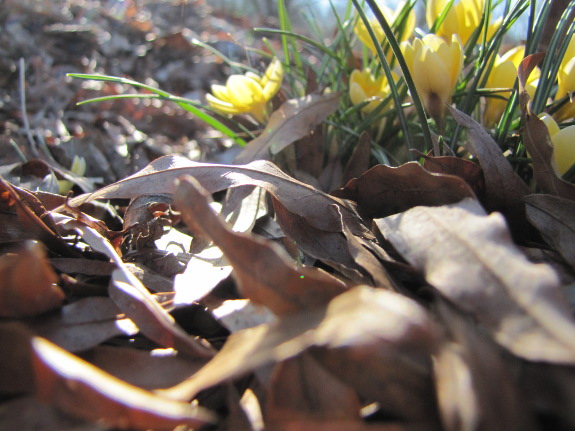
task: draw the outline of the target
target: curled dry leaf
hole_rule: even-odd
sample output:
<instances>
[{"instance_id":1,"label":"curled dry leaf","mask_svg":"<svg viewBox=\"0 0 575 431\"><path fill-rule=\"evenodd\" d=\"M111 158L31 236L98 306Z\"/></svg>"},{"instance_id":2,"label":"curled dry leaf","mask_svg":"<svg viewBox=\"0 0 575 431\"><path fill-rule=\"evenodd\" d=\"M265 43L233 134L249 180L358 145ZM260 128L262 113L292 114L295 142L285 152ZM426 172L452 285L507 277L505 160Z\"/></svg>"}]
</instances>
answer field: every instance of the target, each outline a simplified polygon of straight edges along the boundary
<instances>
[{"instance_id":1,"label":"curled dry leaf","mask_svg":"<svg viewBox=\"0 0 575 431\"><path fill-rule=\"evenodd\" d=\"M549 245L553 247L565 260L572 268L575 268L575 218L573 217L575 213L575 202L572 200L564 199L556 196L543 194L534 194L525 197L528 220L537 228Z\"/></svg>"},{"instance_id":2,"label":"curled dry leaf","mask_svg":"<svg viewBox=\"0 0 575 431\"><path fill-rule=\"evenodd\" d=\"M523 142L528 152L532 159L533 169L533 174L538 185L543 193L558 196L566 199L575 200L575 185L569 183L561 178L558 173L555 164L553 154L553 145L547 127L530 108L529 103L530 97L525 89L527 80L533 69L541 62L544 57L545 53L537 53L528 56L521 62L518 69L520 102L523 119Z\"/></svg>"},{"instance_id":3,"label":"curled dry leaf","mask_svg":"<svg viewBox=\"0 0 575 431\"><path fill-rule=\"evenodd\" d=\"M315 94L296 99L288 100L277 110L270 117L265 129L259 137L251 141L237 157L236 163L247 163L258 159L263 160L268 159L273 155L277 154L294 142L308 135L317 125L321 123L332 113L338 109L341 94L336 93L321 95Z\"/></svg>"},{"instance_id":4,"label":"curled dry leaf","mask_svg":"<svg viewBox=\"0 0 575 431\"><path fill-rule=\"evenodd\" d=\"M479 165L468 160L452 156L431 156L423 154L418 155L424 159L423 166L426 170L434 173L441 174L454 175L463 179L471 188L479 200L483 201L485 194L485 181L483 171Z\"/></svg>"},{"instance_id":5,"label":"curled dry leaf","mask_svg":"<svg viewBox=\"0 0 575 431\"><path fill-rule=\"evenodd\" d=\"M457 202L466 197L474 197L473 192L464 180L453 175L435 174L428 171L415 162L409 162L397 167L392 167L384 165L376 165L358 178L352 180L343 188L330 193L334 196L355 201L361 214L369 218L378 218L404 211L416 205L440 205Z\"/></svg>"},{"instance_id":6,"label":"curled dry leaf","mask_svg":"<svg viewBox=\"0 0 575 431\"><path fill-rule=\"evenodd\" d=\"M14 254L5 254L0 257L0 317L16 317L35 316L60 307L65 298L64 293L57 284L58 278L48 263L43 246L35 241L26 241L20 249Z\"/></svg>"},{"instance_id":7,"label":"curled dry leaf","mask_svg":"<svg viewBox=\"0 0 575 431\"><path fill-rule=\"evenodd\" d=\"M512 241L502 216L498 213L486 214L477 201L467 199L459 203L438 207L417 207L400 214L377 220L377 224L384 235L407 261L424 273L426 280L460 308L471 315L491 332L496 341L517 355L529 360L566 364L575 364L575 323L554 271L547 265L530 263Z\"/></svg>"},{"instance_id":8,"label":"curled dry leaf","mask_svg":"<svg viewBox=\"0 0 575 431\"><path fill-rule=\"evenodd\" d=\"M424 415L429 425L434 423L435 411L430 356L437 348L439 336L438 330L425 309L412 300L390 291L362 286L357 286L333 299L327 306L302 313L279 317L275 322L236 332L230 336L221 351L203 368L181 384L160 392L171 398L185 400L192 399L199 391L240 376L267 364L282 361L295 356L309 348L319 361L362 396L380 402L388 413L408 420L423 421Z\"/></svg>"},{"instance_id":9,"label":"curled dry leaf","mask_svg":"<svg viewBox=\"0 0 575 431\"><path fill-rule=\"evenodd\" d=\"M275 197L289 210L306 218L309 223L317 228L331 232L341 232L341 218L354 234L373 238L372 234L361 221L349 203L328 195L311 186L296 180L283 172L271 162L261 160L244 165L230 165L199 163L177 155L169 155L157 159L137 173L88 195L81 195L70 200L69 205L76 206L95 199L108 198L134 198L144 194L155 194L162 193L173 194L175 190L175 180L184 175L192 176L210 193L236 187L249 185L261 187ZM332 205L341 206L341 216L325 210Z\"/></svg>"},{"instance_id":10,"label":"curled dry leaf","mask_svg":"<svg viewBox=\"0 0 575 431\"><path fill-rule=\"evenodd\" d=\"M213 211L209 205L211 198L193 177L186 177L180 180L175 196L175 202L181 213L183 219L192 231L200 231L210 238L222 251L234 270L233 274L238 282L240 292L247 297L265 306L278 315L296 312L304 308L310 308L325 304L333 297L344 291L345 285L333 277L313 268L297 267L280 247L272 242L242 233L233 232Z\"/></svg>"},{"instance_id":11,"label":"curled dry leaf","mask_svg":"<svg viewBox=\"0 0 575 431\"><path fill-rule=\"evenodd\" d=\"M503 155L501 149L484 128L472 118L452 107L447 106L451 113L458 124L466 128L469 139L466 143L467 150L478 159L484 174L485 186L485 196L486 208L490 211L500 211L505 215L513 232L519 234L524 233L526 224L523 197L529 193L529 188L514 171L511 165Z\"/></svg>"},{"instance_id":12,"label":"curled dry leaf","mask_svg":"<svg viewBox=\"0 0 575 431\"><path fill-rule=\"evenodd\" d=\"M110 426L125 429L146 430L150 429L163 430L170 430L180 425L199 427L216 421L215 416L208 411L192 405L167 399L129 384L110 375L42 338L35 338L32 343L33 351L33 363L38 397L45 402L60 408L73 415L88 421L103 422Z\"/></svg>"}]
</instances>

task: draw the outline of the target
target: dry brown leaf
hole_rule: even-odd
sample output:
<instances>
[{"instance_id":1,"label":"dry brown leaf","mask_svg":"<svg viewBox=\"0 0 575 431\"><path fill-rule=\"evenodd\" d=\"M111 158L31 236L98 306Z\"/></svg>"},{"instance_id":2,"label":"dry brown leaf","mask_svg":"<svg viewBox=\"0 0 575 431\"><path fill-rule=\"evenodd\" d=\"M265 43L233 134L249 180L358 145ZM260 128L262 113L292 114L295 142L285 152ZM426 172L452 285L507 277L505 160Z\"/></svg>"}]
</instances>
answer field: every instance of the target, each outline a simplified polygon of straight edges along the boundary
<instances>
[{"instance_id":1,"label":"dry brown leaf","mask_svg":"<svg viewBox=\"0 0 575 431\"><path fill-rule=\"evenodd\" d=\"M76 220L61 214L53 214L59 228L63 230L73 230L79 233L87 244L95 250L104 254L114 262L117 269L112 272L112 282L109 288L110 296L118 306L137 326L144 335L166 347L173 347L190 356L203 358L213 356L213 350L204 342L194 339L179 327L171 316L158 304L150 293L130 271L116 252L111 243L94 229L83 224Z\"/></svg>"},{"instance_id":2,"label":"dry brown leaf","mask_svg":"<svg viewBox=\"0 0 575 431\"><path fill-rule=\"evenodd\" d=\"M109 431L110 428L103 424L91 423L72 417L59 410L40 401L34 396L19 397L0 403L0 431L52 431L56 430L61 431Z\"/></svg>"},{"instance_id":3,"label":"dry brown leaf","mask_svg":"<svg viewBox=\"0 0 575 431\"><path fill-rule=\"evenodd\" d=\"M233 275L238 282L240 292L247 297L265 306L278 315L294 312L324 304L345 289L345 285L333 277L314 268L297 267L280 247L272 242L242 233L233 232L213 211L209 205L211 198L192 176L181 179L175 195L175 202L182 214L183 219L192 231L201 231L210 238L222 251L234 269Z\"/></svg>"},{"instance_id":4,"label":"dry brown leaf","mask_svg":"<svg viewBox=\"0 0 575 431\"><path fill-rule=\"evenodd\" d=\"M286 426L294 422L322 421L345 422L352 423L361 421L360 414L361 404L356 392L322 367L311 355L304 353L280 363L276 367L270 383L266 401L265 421L266 427L271 428Z\"/></svg>"},{"instance_id":5,"label":"dry brown leaf","mask_svg":"<svg viewBox=\"0 0 575 431\"><path fill-rule=\"evenodd\" d=\"M2 353L0 356L0 395L19 395L32 392L34 389L34 383L32 375L31 349L30 344L32 334L23 324L16 322L4 322L0 324L0 346L2 346ZM3 422L0 414L0 423Z\"/></svg>"},{"instance_id":6,"label":"dry brown leaf","mask_svg":"<svg viewBox=\"0 0 575 431\"><path fill-rule=\"evenodd\" d=\"M226 260L218 246L212 246L193 253L187 264L184 272L175 276L173 290L175 291L174 304L189 304L195 301L199 301L211 292L214 288L231 274L232 268ZM229 201L225 202L235 208L224 217L231 225L231 229L236 232L250 232L258 219L267 213L264 202L266 195L265 191L260 188L255 188L236 205ZM193 245L195 243L198 233L194 233ZM226 208L222 208L222 216L226 213Z\"/></svg>"},{"instance_id":7,"label":"dry brown leaf","mask_svg":"<svg viewBox=\"0 0 575 431\"><path fill-rule=\"evenodd\" d=\"M344 184L345 184L354 178L358 178L369 169L371 156L371 138L368 133L364 131L359 137L357 144L356 144L344 170L343 177Z\"/></svg>"},{"instance_id":8,"label":"dry brown leaf","mask_svg":"<svg viewBox=\"0 0 575 431\"><path fill-rule=\"evenodd\" d=\"M426 280L490 331L497 342L519 356L529 360L568 364L575 364L575 321L560 288L557 274L547 265L530 263L512 241L502 216L497 213L487 215L477 201L467 199L459 203L440 207L416 207L404 213L377 220L377 225L385 236L408 262L424 273Z\"/></svg>"},{"instance_id":9,"label":"dry brown leaf","mask_svg":"<svg viewBox=\"0 0 575 431\"><path fill-rule=\"evenodd\" d=\"M60 307L65 298L63 292L57 284L58 278L48 263L43 246L35 241L26 241L15 254L5 254L0 257L0 317L18 317L35 316Z\"/></svg>"},{"instance_id":10,"label":"dry brown leaf","mask_svg":"<svg viewBox=\"0 0 575 431\"><path fill-rule=\"evenodd\" d=\"M0 218L2 225L0 232L0 241L13 242L28 239L34 239L42 241L49 249L63 256L80 257L79 253L72 248L57 235L54 222L51 215L33 193L27 190L19 188L0 178Z\"/></svg>"},{"instance_id":11,"label":"dry brown leaf","mask_svg":"<svg viewBox=\"0 0 575 431\"><path fill-rule=\"evenodd\" d=\"M501 149L484 128L472 118L452 107L447 106L451 113L458 124L466 128L469 139L466 143L467 150L478 159L484 175L485 185L485 196L486 208L490 211L500 211L505 215L514 233L519 234L524 234L526 224L523 197L529 193L529 188L514 171L511 165L503 155Z\"/></svg>"},{"instance_id":12,"label":"dry brown leaf","mask_svg":"<svg viewBox=\"0 0 575 431\"><path fill-rule=\"evenodd\" d=\"M438 330L426 311L414 301L406 297L386 290L357 286L335 298L324 308L282 317L275 322L236 332L230 336L221 351L201 370L177 386L160 392L172 398L184 400L192 399L199 391L240 376L272 362L279 362L295 356L313 346L313 354L320 357L319 361L363 396L380 402L388 413L408 420L423 421L424 415L429 430L434 428L436 416L431 371L430 355L435 351L438 343Z\"/></svg>"},{"instance_id":13,"label":"dry brown leaf","mask_svg":"<svg viewBox=\"0 0 575 431\"><path fill-rule=\"evenodd\" d=\"M575 202L552 195L540 194L534 194L525 197L528 220L536 227L550 246L559 253L572 268L575 268Z\"/></svg>"},{"instance_id":14,"label":"dry brown leaf","mask_svg":"<svg viewBox=\"0 0 575 431\"><path fill-rule=\"evenodd\" d=\"M321 95L310 95L297 99L288 100L277 110L270 117L265 129L259 137L251 141L237 157L236 162L241 164L250 162L254 160L265 160L278 153L297 140L306 137L319 124L338 108L341 94L336 93Z\"/></svg>"},{"instance_id":15,"label":"dry brown leaf","mask_svg":"<svg viewBox=\"0 0 575 431\"><path fill-rule=\"evenodd\" d=\"M441 174L454 175L463 179L471 188L481 202L485 196L485 183L483 171L479 165L468 160L452 156L431 156L423 154L418 155L424 159L423 167L430 172Z\"/></svg>"},{"instance_id":16,"label":"dry brown leaf","mask_svg":"<svg viewBox=\"0 0 575 431\"><path fill-rule=\"evenodd\" d=\"M148 291L139 282L135 283L133 279L125 277L125 273L116 269L112 275L112 282L109 288L109 295L118 306L138 327L145 336L165 347L172 347L194 359L211 358L215 352L205 340L194 338L186 333L175 321L173 317L163 309Z\"/></svg>"},{"instance_id":17,"label":"dry brown leaf","mask_svg":"<svg viewBox=\"0 0 575 431\"><path fill-rule=\"evenodd\" d=\"M449 340L444 343L434 360L434 369L438 400L444 426L447 431L465 430L504 431L516 430L521 431L536 430L535 421L524 399L516 377L516 370L507 356L502 355L499 347L481 333L473 321L457 312L445 301L438 297L437 311L449 335Z\"/></svg>"},{"instance_id":18,"label":"dry brown leaf","mask_svg":"<svg viewBox=\"0 0 575 431\"><path fill-rule=\"evenodd\" d=\"M172 401L131 385L110 375L42 338L35 338L32 343L34 355L33 362L38 397L44 402L65 410L69 414L89 421L106 423L107 425L125 429L146 430L150 429L170 430L179 425L198 427L215 421L214 415L204 409L185 403Z\"/></svg>"},{"instance_id":19,"label":"dry brown leaf","mask_svg":"<svg viewBox=\"0 0 575 431\"><path fill-rule=\"evenodd\" d=\"M295 213L290 212L276 200L273 201L276 219L287 237L294 241L298 248L313 258L321 260L329 265L354 282L365 284L373 284L374 280L368 274L353 257L350 247L352 245L345 236L338 232L330 232L318 229L308 223L305 218ZM335 206L328 209L336 213L337 210ZM344 227L342 222L342 232ZM373 255L368 256L373 258Z\"/></svg>"},{"instance_id":20,"label":"dry brown leaf","mask_svg":"<svg viewBox=\"0 0 575 431\"><path fill-rule=\"evenodd\" d=\"M271 322L275 320L275 315L270 312L268 308L257 304L247 299L233 299L224 301L216 307L209 307L214 318L221 324L231 332L236 332L240 330L254 327L262 324Z\"/></svg>"},{"instance_id":21,"label":"dry brown leaf","mask_svg":"<svg viewBox=\"0 0 575 431\"><path fill-rule=\"evenodd\" d=\"M133 198L145 194L155 194L162 193L173 194L175 190L175 180L184 175L191 175L210 193L246 185L261 187L278 199L287 209L304 217L314 227L331 232L341 232L341 216L331 211L327 213L327 208L333 205L341 206L341 214L345 223L354 234L373 238L372 234L360 220L349 203L331 196L311 186L296 180L283 172L271 162L261 160L242 166L202 163L194 162L179 155L169 155L157 159L137 173L88 195L81 195L70 200L69 205L76 206L95 199L108 198Z\"/></svg>"},{"instance_id":22,"label":"dry brown leaf","mask_svg":"<svg viewBox=\"0 0 575 431\"><path fill-rule=\"evenodd\" d=\"M557 171L553 155L553 145L547 127L530 108L529 103L530 97L525 89L525 85L528 78L533 69L541 62L544 57L545 53L538 53L527 56L518 67L520 101L523 118L523 142L528 152L532 159L533 170L533 174L538 186L544 193L558 196L566 199L575 200L575 185L569 183L561 178Z\"/></svg>"},{"instance_id":23,"label":"dry brown leaf","mask_svg":"<svg viewBox=\"0 0 575 431\"><path fill-rule=\"evenodd\" d=\"M439 205L456 202L466 197L474 197L472 190L462 179L452 175L436 174L429 172L415 162L409 162L397 167L391 167L384 165L378 165L372 168L356 179L351 180L344 188L334 191L332 195L340 198L353 200L358 203L358 209L363 216L370 218L378 218L404 211L416 205Z\"/></svg>"},{"instance_id":24,"label":"dry brown leaf","mask_svg":"<svg viewBox=\"0 0 575 431\"><path fill-rule=\"evenodd\" d=\"M294 152L288 151L284 153L286 160L286 165L290 167L290 171L295 174L295 172L302 172L310 176L314 179L318 179L324 170L325 154L325 138L323 125L319 125L306 136L294 142ZM291 159L293 153L294 160Z\"/></svg>"},{"instance_id":25,"label":"dry brown leaf","mask_svg":"<svg viewBox=\"0 0 575 431\"><path fill-rule=\"evenodd\" d=\"M571 366L560 366L542 363L524 363L520 369L521 372L519 376L523 398L537 415L543 430L570 430L575 429L575 369Z\"/></svg>"},{"instance_id":26,"label":"dry brown leaf","mask_svg":"<svg viewBox=\"0 0 575 431\"><path fill-rule=\"evenodd\" d=\"M102 345L82 354L81 357L95 366L112 375L130 384L147 390L170 387L180 382L198 370L207 361L192 361L181 355L173 349L157 349L150 351L124 347L114 347Z\"/></svg>"},{"instance_id":27,"label":"dry brown leaf","mask_svg":"<svg viewBox=\"0 0 575 431\"><path fill-rule=\"evenodd\" d=\"M189 304L200 301L210 293L216 286L230 275L232 271L232 267L228 263L218 246L211 246L198 253L193 254L187 264L184 272L175 276L174 289L175 293L174 302L175 305Z\"/></svg>"},{"instance_id":28,"label":"dry brown leaf","mask_svg":"<svg viewBox=\"0 0 575 431\"><path fill-rule=\"evenodd\" d=\"M76 352L90 349L115 336L132 336L138 333L138 329L133 322L121 315L121 311L109 298L99 297L87 297L79 300L65 306L58 312L36 319L29 323L29 327L41 336L69 351Z\"/></svg>"}]
</instances>

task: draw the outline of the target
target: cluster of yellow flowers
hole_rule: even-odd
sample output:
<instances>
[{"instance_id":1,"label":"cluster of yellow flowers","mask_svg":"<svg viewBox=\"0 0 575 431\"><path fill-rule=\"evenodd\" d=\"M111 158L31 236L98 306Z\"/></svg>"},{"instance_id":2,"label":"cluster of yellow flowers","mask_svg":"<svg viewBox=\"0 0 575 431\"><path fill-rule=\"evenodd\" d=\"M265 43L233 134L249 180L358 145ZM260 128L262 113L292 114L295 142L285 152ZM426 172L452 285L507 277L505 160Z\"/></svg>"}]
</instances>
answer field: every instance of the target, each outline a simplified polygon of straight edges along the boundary
<instances>
[{"instance_id":1,"label":"cluster of yellow flowers","mask_svg":"<svg viewBox=\"0 0 575 431\"><path fill-rule=\"evenodd\" d=\"M429 28L435 27L435 33L410 40L414 30L415 16L411 10L399 39L402 52L418 93L427 112L437 122L441 122L445 112L445 107L450 101L461 74L464 62L464 47L480 25L486 0L460 0L452 5L438 27L435 22L449 4L449 0L428 0L426 6L426 20ZM525 46L518 46L497 57L486 79L486 88L493 96L486 98L483 111L483 124L490 129L500 120L517 77L518 67L524 56ZM357 104L372 101L361 109L366 113L372 112L378 104L388 99L391 88L383 76L374 77L369 69L361 71L357 70L351 74L349 91L352 103ZM575 92L575 36L571 41L559 69L558 78L558 89L554 100L570 97L554 115L557 122L575 117L575 103L570 96ZM555 149L555 158L560 174L564 173L575 163L575 126L563 129L554 135L555 128L550 130ZM366 26L359 18L354 30L359 40L375 55L375 47ZM533 97L540 77L539 70L535 69L529 78L526 89L529 95ZM376 19L369 22L382 47L385 40L384 32ZM382 12L388 22L394 22L404 5L400 3L395 12L383 7ZM502 24L499 18L489 24L485 33L488 41Z\"/></svg>"},{"instance_id":2,"label":"cluster of yellow flowers","mask_svg":"<svg viewBox=\"0 0 575 431\"><path fill-rule=\"evenodd\" d=\"M269 102L279 90L282 84L284 71L281 63L278 58L273 58L262 77L253 72L249 72L243 75L236 74L232 75L228 78L225 86L216 84L211 86L212 94L207 94L207 101L212 108L221 113L228 114L250 114L254 119L260 123L265 123L269 116Z\"/></svg>"},{"instance_id":3,"label":"cluster of yellow flowers","mask_svg":"<svg viewBox=\"0 0 575 431\"><path fill-rule=\"evenodd\" d=\"M426 4L426 24L435 32L419 37L412 38L415 29L416 17L412 8L407 15L402 14L405 5L401 2L394 11L384 6L380 8L387 21L398 25L400 48L415 85L418 94L428 114L438 125L442 123L446 107L449 103L460 79L464 65L464 48L474 34L481 40L486 36L488 41L501 25L501 19L490 22L485 31L477 36L476 30L481 27L486 0L457 0L453 3L448 0L428 0ZM257 123L264 124L269 118L270 101L281 87L284 74L281 61L274 57L263 76L250 72L243 75L231 75L225 85L212 85L212 94L207 95L207 101L214 110L223 114L249 114ZM501 118L517 78L518 67L524 56L525 46L516 46L502 55L497 55L485 81L485 89L492 93L484 101L482 113L483 124L489 128L494 127ZM352 70L349 79L349 98L354 105L361 105L361 112L368 115L381 105L381 114L392 108L390 101L391 89L388 81L382 73L374 74L373 69L367 68ZM558 73L558 89L554 100L568 99L554 115L558 122L575 117L575 102L570 98L575 89L575 36L569 45ZM363 20L357 18L354 31L358 39L368 50L372 56L376 56L376 47ZM571 153L567 168L575 161L575 132L568 128L572 142L561 146L568 149L556 150L557 157L566 157ZM377 20L372 19L370 25L380 45L386 47L385 33ZM527 82L527 91L533 97L540 77L537 68ZM392 51L386 48L388 63L393 64ZM401 26L397 21L401 15L402 19ZM442 15L443 21L435 22ZM563 166L563 162L557 164Z\"/></svg>"}]
</instances>

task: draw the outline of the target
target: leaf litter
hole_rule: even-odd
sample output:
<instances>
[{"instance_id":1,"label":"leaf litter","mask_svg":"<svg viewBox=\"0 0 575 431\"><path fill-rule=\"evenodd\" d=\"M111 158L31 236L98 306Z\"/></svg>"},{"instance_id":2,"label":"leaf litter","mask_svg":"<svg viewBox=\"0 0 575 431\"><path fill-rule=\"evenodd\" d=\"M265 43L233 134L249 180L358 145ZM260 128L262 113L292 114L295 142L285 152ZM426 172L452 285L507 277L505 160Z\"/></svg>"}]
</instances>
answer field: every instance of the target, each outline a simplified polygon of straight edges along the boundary
<instances>
[{"instance_id":1,"label":"leaf litter","mask_svg":"<svg viewBox=\"0 0 575 431\"><path fill-rule=\"evenodd\" d=\"M312 94L283 103L261 135L236 155L179 108L159 108L126 99L110 106L67 107L70 102L92 97L91 86L65 83L59 77L43 86L38 76L63 76L57 70L86 71L78 59L61 49L69 31L74 32L75 49L106 69L106 58L121 58L114 67L128 76L150 73L160 84L197 92L223 66L213 58L195 65L191 59L200 53L186 31L174 31L170 23L176 15L198 31L223 25L203 9L183 18L181 7L162 3L164 16L134 3L121 22L107 8L91 27L60 27L57 22L78 23L55 7L39 12L30 2L8 2L6 35L24 34L37 45L9 46L6 70L13 70L22 49L27 59L45 48L30 70L29 107L34 131L60 152L55 160L16 132L16 107L8 98L1 119L7 131L1 145L14 140L30 160L24 162L8 151L3 157L0 184L0 344L0 429L201 429L418 430L575 429L575 324L570 297L574 294L573 185L559 178L554 170L547 131L530 110L526 92L521 89L525 141L541 193L534 193L513 171L493 140L470 118L455 110L450 112L467 133L467 149L478 162L447 156L420 155L423 163L369 167L369 140L363 135L345 167L318 144L318 127L338 104L340 94ZM88 173L80 177L66 170L75 154L88 160ZM99 82L98 94L119 94L131 91L120 84ZM41 116L44 100L67 115L66 120ZM73 182L75 197L56 195L59 179ZM124 53L131 44L155 59L142 69L140 55ZM520 87L539 57L526 58L520 70ZM20 18L42 23L42 35L30 26L17 26ZM245 32L241 25L217 33L225 43L228 33ZM15 77L6 73L1 85L14 89ZM92 6L73 1L79 16ZM163 56L181 60L166 68ZM58 87L60 99L45 96ZM270 161L284 156L285 167ZM114 26L124 30L107 39Z\"/></svg>"}]
</instances>

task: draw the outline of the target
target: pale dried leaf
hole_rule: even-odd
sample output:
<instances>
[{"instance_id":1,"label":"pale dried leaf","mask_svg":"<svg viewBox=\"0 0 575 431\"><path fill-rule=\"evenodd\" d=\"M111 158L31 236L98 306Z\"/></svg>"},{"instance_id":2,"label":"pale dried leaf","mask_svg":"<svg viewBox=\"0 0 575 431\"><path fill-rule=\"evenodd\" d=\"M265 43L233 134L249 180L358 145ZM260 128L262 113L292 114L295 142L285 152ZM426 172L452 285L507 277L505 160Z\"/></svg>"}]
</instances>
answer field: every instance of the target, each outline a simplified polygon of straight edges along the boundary
<instances>
[{"instance_id":1,"label":"pale dried leaf","mask_svg":"<svg viewBox=\"0 0 575 431\"><path fill-rule=\"evenodd\" d=\"M144 335L166 347L174 347L193 357L209 357L213 355L212 348L202 341L193 339L175 323L174 319L156 302L150 293L128 269L109 241L92 228L61 214L54 215L60 228L64 230L74 230L81 234L82 238L95 250L105 254L115 263L117 268L112 274L112 283L109 288L110 296L118 306L138 327Z\"/></svg>"},{"instance_id":2,"label":"pale dried leaf","mask_svg":"<svg viewBox=\"0 0 575 431\"><path fill-rule=\"evenodd\" d=\"M558 277L548 265L530 263L512 241L502 216L496 212L488 216L479 204L470 198L459 203L440 207L417 207L400 214L377 220L378 227L404 258L416 268L423 272L426 280L459 307L467 312L488 329L499 343L517 355L530 360L569 364L575 363L575 323L559 285Z\"/></svg>"},{"instance_id":3,"label":"pale dried leaf","mask_svg":"<svg viewBox=\"0 0 575 431\"><path fill-rule=\"evenodd\" d=\"M33 339L34 365L38 397L43 401L58 407L75 416L89 421L102 422L114 427L141 430L155 429L160 430L170 430L179 425L198 427L215 421L214 415L203 409L183 403L170 400L126 383L110 375L42 338Z\"/></svg>"},{"instance_id":4,"label":"pale dried leaf","mask_svg":"<svg viewBox=\"0 0 575 431\"><path fill-rule=\"evenodd\" d=\"M314 355L323 351L320 360L321 365L326 361L339 378L345 378L346 383L364 396L373 398L385 405L389 412L409 419L415 417L419 419L425 414L433 424L433 394L430 355L435 351L438 341L438 331L427 312L413 300L389 291L362 286L358 286L333 299L326 307L304 313L281 317L275 322L236 332L230 336L223 348L204 368L179 385L165 391L166 395L181 400L192 399L199 391L250 372L266 364L286 360L313 346Z\"/></svg>"},{"instance_id":5,"label":"pale dried leaf","mask_svg":"<svg viewBox=\"0 0 575 431\"><path fill-rule=\"evenodd\" d=\"M54 313L33 321L29 325L39 335L47 339L68 351L77 352L86 350L96 346L109 339L116 336L133 336L140 331L130 319L121 316L121 312L111 299L102 297L88 297L76 301L63 307L58 313Z\"/></svg>"},{"instance_id":6,"label":"pale dried leaf","mask_svg":"<svg viewBox=\"0 0 575 431\"><path fill-rule=\"evenodd\" d=\"M338 108L341 94L336 93L321 95L315 94L296 99L288 100L277 110L272 114L264 131L260 136L252 141L237 158L237 163L245 163L260 159L268 159L273 155L277 154L297 140L306 136L319 124Z\"/></svg>"},{"instance_id":7,"label":"pale dried leaf","mask_svg":"<svg viewBox=\"0 0 575 431\"><path fill-rule=\"evenodd\" d=\"M245 299L238 299L234 300L227 300L211 311L213 316L231 332L236 332L240 330L251 328L266 323L270 323L275 320L275 316L266 307L256 304L249 300Z\"/></svg>"}]
</instances>

